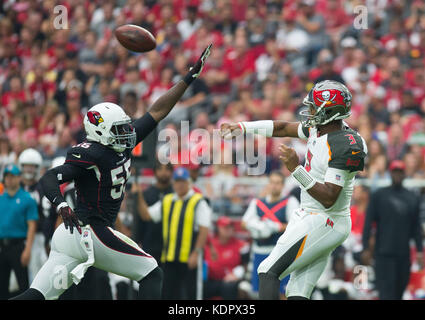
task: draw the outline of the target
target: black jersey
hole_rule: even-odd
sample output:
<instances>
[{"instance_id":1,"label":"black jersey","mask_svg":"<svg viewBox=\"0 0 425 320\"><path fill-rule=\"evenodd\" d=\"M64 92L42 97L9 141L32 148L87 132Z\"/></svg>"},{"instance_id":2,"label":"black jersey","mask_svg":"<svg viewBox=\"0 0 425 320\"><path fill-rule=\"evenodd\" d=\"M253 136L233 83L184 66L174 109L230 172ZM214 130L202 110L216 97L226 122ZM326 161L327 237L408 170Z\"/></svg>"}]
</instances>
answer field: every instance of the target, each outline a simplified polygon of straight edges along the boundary
<instances>
[{"instance_id":1,"label":"black jersey","mask_svg":"<svg viewBox=\"0 0 425 320\"><path fill-rule=\"evenodd\" d=\"M67 201L59 191L58 184L74 180L77 198L74 210L82 224L99 224L113 226L120 209L121 203L124 197L125 186L130 176L131 156L131 150L127 149L122 152L118 152L109 147L99 143L90 141L86 141L70 148L67 153L65 164L61 166L51 169L41 180L46 196L53 204L57 205L62 202ZM146 113L143 117L137 120L133 123L137 136L137 143L144 139L150 132L154 130L157 124L150 114Z\"/></svg>"},{"instance_id":2,"label":"black jersey","mask_svg":"<svg viewBox=\"0 0 425 320\"><path fill-rule=\"evenodd\" d=\"M129 150L119 153L108 147L96 142L84 142L73 147L68 151L65 163L85 169L85 172L74 179L77 195L75 211L80 220L84 223L91 223L104 222L110 225L115 220L120 208L124 195L125 186L130 174L131 159Z\"/></svg>"}]
</instances>

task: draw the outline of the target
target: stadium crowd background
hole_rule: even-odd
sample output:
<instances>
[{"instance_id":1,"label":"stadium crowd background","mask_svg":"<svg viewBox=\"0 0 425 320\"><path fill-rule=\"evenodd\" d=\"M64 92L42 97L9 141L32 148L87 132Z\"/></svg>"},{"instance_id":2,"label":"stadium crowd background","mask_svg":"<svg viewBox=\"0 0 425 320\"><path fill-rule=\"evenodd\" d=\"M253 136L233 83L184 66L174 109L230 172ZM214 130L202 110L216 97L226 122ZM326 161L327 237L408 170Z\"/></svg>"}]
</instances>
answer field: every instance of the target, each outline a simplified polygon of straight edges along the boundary
<instances>
[{"instance_id":1,"label":"stadium crowd background","mask_svg":"<svg viewBox=\"0 0 425 320\"><path fill-rule=\"evenodd\" d=\"M357 187L354 196L353 207L389 179L388 164L395 159L405 160L407 177L414 179L413 188L422 197L421 220L425 227L425 185L421 182L425 175L425 2L393 0L374 1L308 0L215 0L141 0L69 1L5 0L0 7L0 163L2 167L16 161L21 151L30 146L38 150L47 164L56 157L65 155L68 148L83 139L82 121L86 110L94 104L105 101L119 103L132 118L140 117L152 102L173 85L210 42L215 45L202 75L180 101L164 126L179 129L180 120L190 120L191 128L217 129L222 122L270 119L296 120L304 96L315 82L325 78L343 81L353 93L352 115L346 122L365 138L369 151L366 166L358 180L368 188ZM238 187L238 179L246 176L246 166L228 165L205 165L200 168L200 182L212 177L226 184L198 185L213 202L226 200L236 216L244 213L240 201L260 194L244 194ZM113 35L113 29L125 23L137 24L150 30L158 40L156 50L143 54L131 53L118 44ZM303 160L306 145L296 140L269 139L267 143L267 173L276 168L289 176L278 159L278 146L282 141L294 147ZM58 5L66 6L68 14L68 28L60 30L54 28L54 8ZM358 15L354 9L361 4L367 8L367 29L356 29L353 22ZM353 219L360 222L353 227L353 236L361 237L362 212L353 209ZM149 176L150 170L144 170L142 174Z\"/></svg>"}]
</instances>

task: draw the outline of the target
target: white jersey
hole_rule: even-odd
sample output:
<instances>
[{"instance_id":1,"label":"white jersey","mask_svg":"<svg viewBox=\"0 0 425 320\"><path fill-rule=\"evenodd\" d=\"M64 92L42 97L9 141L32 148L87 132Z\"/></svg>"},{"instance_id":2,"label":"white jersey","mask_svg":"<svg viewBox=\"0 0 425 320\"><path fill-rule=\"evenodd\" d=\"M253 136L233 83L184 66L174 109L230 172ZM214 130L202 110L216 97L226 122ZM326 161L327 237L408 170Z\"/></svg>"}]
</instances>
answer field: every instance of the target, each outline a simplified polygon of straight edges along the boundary
<instances>
[{"instance_id":1,"label":"white jersey","mask_svg":"<svg viewBox=\"0 0 425 320\"><path fill-rule=\"evenodd\" d=\"M307 150L305 158L305 168L316 181L322 184L326 182L332 183L342 187L341 193L333 206L329 208L325 208L322 204L311 196L307 191L301 190L301 208L313 212L323 212L332 216L350 216L350 203L353 190L356 173L363 170L364 164L364 159L367 153L367 147L365 141L357 132L346 126L341 130L322 135L319 134L317 128L307 128L300 124L298 128L298 133L299 137L307 141Z\"/></svg>"}]
</instances>

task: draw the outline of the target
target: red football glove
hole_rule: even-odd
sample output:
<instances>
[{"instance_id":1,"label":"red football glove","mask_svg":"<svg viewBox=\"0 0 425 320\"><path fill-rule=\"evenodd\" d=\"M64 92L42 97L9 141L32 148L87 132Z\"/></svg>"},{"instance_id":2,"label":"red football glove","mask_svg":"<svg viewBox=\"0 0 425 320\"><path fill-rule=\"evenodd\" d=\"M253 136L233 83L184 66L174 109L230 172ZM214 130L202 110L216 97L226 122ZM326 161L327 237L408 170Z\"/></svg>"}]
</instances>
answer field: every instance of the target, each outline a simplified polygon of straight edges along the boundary
<instances>
[{"instance_id":1,"label":"red football glove","mask_svg":"<svg viewBox=\"0 0 425 320\"><path fill-rule=\"evenodd\" d=\"M59 206L58 213L61 216L64 223L66 229L70 228L70 233L73 234L73 230L74 226L75 226L80 234L82 233L81 228L79 224L78 218L77 216L69 206L64 204L63 206Z\"/></svg>"}]
</instances>

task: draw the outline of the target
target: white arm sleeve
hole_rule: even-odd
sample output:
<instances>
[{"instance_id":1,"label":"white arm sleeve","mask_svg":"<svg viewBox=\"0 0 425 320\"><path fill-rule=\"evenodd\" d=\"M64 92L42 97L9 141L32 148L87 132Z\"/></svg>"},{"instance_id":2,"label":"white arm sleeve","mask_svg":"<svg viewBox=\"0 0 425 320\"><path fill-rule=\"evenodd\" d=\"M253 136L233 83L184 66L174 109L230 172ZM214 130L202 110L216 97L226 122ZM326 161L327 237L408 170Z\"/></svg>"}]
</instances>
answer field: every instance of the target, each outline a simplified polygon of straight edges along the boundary
<instances>
[{"instance_id":1,"label":"white arm sleeve","mask_svg":"<svg viewBox=\"0 0 425 320\"><path fill-rule=\"evenodd\" d=\"M326 172L324 182L328 182L342 187L345 185L345 182L349 175L350 174L348 170L344 170L333 168L328 168Z\"/></svg>"},{"instance_id":2,"label":"white arm sleeve","mask_svg":"<svg viewBox=\"0 0 425 320\"><path fill-rule=\"evenodd\" d=\"M303 128L302 123L299 123L298 128L298 134L299 138L304 140L308 140L308 138L304 133L302 129Z\"/></svg>"},{"instance_id":3,"label":"white arm sleeve","mask_svg":"<svg viewBox=\"0 0 425 320\"><path fill-rule=\"evenodd\" d=\"M157 223L161 221L162 217L161 211L162 209L162 205L161 201L157 201L157 202L152 205L153 206L148 207L149 214L153 222Z\"/></svg>"},{"instance_id":4,"label":"white arm sleeve","mask_svg":"<svg viewBox=\"0 0 425 320\"><path fill-rule=\"evenodd\" d=\"M212 210L204 199L201 199L196 208L196 225L198 226L202 226L207 228L211 228L211 222Z\"/></svg>"}]
</instances>

